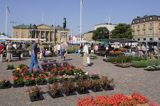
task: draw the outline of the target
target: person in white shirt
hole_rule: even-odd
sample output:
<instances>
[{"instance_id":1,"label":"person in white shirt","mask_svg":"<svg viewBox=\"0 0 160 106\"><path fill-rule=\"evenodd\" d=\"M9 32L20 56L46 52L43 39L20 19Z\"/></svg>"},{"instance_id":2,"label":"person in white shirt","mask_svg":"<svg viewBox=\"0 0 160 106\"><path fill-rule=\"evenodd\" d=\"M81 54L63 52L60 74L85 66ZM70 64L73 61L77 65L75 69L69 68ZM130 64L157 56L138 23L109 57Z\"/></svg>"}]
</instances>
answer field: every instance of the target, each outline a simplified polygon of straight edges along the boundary
<instances>
[{"instance_id":1,"label":"person in white shirt","mask_svg":"<svg viewBox=\"0 0 160 106\"><path fill-rule=\"evenodd\" d=\"M87 44L84 44L83 51L84 55L83 56L83 65L86 66L90 65L90 60L89 53L89 49Z\"/></svg>"},{"instance_id":2,"label":"person in white shirt","mask_svg":"<svg viewBox=\"0 0 160 106\"><path fill-rule=\"evenodd\" d=\"M61 47L60 44L57 44L58 55L59 53L60 55L60 51Z\"/></svg>"}]
</instances>

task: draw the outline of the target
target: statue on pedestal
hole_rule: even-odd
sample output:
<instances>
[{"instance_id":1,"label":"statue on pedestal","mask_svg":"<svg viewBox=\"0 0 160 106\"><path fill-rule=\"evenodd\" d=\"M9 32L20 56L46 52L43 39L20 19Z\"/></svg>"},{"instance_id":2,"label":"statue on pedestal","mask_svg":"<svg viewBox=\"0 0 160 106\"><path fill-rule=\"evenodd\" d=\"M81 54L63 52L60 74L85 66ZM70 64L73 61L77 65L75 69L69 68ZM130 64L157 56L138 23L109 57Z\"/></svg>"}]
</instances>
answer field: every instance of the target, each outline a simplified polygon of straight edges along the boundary
<instances>
[{"instance_id":1,"label":"statue on pedestal","mask_svg":"<svg viewBox=\"0 0 160 106\"><path fill-rule=\"evenodd\" d=\"M64 18L63 27L63 29L66 29L66 22L67 24L66 18Z\"/></svg>"}]
</instances>

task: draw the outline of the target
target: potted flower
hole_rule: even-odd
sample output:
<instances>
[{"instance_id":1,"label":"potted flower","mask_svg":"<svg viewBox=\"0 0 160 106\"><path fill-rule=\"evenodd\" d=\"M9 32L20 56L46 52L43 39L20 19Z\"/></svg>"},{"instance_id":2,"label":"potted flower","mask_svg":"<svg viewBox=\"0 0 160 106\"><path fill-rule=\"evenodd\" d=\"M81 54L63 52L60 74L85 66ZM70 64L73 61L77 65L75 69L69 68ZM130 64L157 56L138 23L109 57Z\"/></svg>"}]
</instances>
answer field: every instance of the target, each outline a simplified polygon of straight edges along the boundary
<instances>
[{"instance_id":1,"label":"potted flower","mask_svg":"<svg viewBox=\"0 0 160 106\"><path fill-rule=\"evenodd\" d=\"M35 78L34 77L30 77L32 78L24 79L24 84L27 86L32 86L36 85Z\"/></svg>"},{"instance_id":2,"label":"potted flower","mask_svg":"<svg viewBox=\"0 0 160 106\"><path fill-rule=\"evenodd\" d=\"M59 97L63 96L61 92L58 87L58 83L52 83L54 84L50 84L49 87L49 91L48 92L49 94L52 98Z\"/></svg>"},{"instance_id":3,"label":"potted flower","mask_svg":"<svg viewBox=\"0 0 160 106\"><path fill-rule=\"evenodd\" d=\"M52 76L48 78L48 83L51 84L55 82L56 82L56 77Z\"/></svg>"},{"instance_id":4,"label":"potted flower","mask_svg":"<svg viewBox=\"0 0 160 106\"><path fill-rule=\"evenodd\" d=\"M19 77L13 77L13 87L23 87L24 86L24 82L22 77L17 78Z\"/></svg>"},{"instance_id":5,"label":"potted flower","mask_svg":"<svg viewBox=\"0 0 160 106\"><path fill-rule=\"evenodd\" d=\"M42 100L45 98L42 96L40 88L36 86L34 86L32 87L27 90L29 93L29 95L31 102Z\"/></svg>"},{"instance_id":6,"label":"potted flower","mask_svg":"<svg viewBox=\"0 0 160 106\"><path fill-rule=\"evenodd\" d=\"M41 77L36 77L38 78L35 78L36 83L39 85L43 85L47 84L47 82L45 78Z\"/></svg>"},{"instance_id":7,"label":"potted flower","mask_svg":"<svg viewBox=\"0 0 160 106\"><path fill-rule=\"evenodd\" d=\"M11 85L10 81L6 80L0 80L0 89L10 88L11 86Z\"/></svg>"}]
</instances>

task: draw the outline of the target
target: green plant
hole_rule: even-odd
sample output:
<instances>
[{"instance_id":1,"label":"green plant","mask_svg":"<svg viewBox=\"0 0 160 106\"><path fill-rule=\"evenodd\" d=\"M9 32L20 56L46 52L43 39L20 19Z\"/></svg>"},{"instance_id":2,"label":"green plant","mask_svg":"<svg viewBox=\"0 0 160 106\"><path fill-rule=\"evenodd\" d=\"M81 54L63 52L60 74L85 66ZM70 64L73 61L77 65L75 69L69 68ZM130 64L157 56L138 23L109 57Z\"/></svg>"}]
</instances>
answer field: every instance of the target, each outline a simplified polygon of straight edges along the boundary
<instances>
[{"instance_id":1,"label":"green plant","mask_svg":"<svg viewBox=\"0 0 160 106\"><path fill-rule=\"evenodd\" d=\"M36 84L35 81L36 80L29 80L31 79L27 80L23 83L27 86L31 86Z\"/></svg>"},{"instance_id":2,"label":"green plant","mask_svg":"<svg viewBox=\"0 0 160 106\"><path fill-rule=\"evenodd\" d=\"M160 70L160 65L156 66L155 65L151 66L147 66L144 70L151 71L156 71Z\"/></svg>"},{"instance_id":3,"label":"green plant","mask_svg":"<svg viewBox=\"0 0 160 106\"><path fill-rule=\"evenodd\" d=\"M24 64L20 64L18 67L21 69L22 69L27 66L28 68L28 66Z\"/></svg>"},{"instance_id":4,"label":"green plant","mask_svg":"<svg viewBox=\"0 0 160 106\"><path fill-rule=\"evenodd\" d=\"M8 64L7 66L7 70L10 70L15 69L14 65L12 64Z\"/></svg>"},{"instance_id":5,"label":"green plant","mask_svg":"<svg viewBox=\"0 0 160 106\"><path fill-rule=\"evenodd\" d=\"M133 67L140 68L144 68L148 66L151 66L156 65L154 66L160 65L160 61L158 60L154 60L148 59L150 60L146 60L136 61L132 61L132 63L131 63Z\"/></svg>"}]
</instances>

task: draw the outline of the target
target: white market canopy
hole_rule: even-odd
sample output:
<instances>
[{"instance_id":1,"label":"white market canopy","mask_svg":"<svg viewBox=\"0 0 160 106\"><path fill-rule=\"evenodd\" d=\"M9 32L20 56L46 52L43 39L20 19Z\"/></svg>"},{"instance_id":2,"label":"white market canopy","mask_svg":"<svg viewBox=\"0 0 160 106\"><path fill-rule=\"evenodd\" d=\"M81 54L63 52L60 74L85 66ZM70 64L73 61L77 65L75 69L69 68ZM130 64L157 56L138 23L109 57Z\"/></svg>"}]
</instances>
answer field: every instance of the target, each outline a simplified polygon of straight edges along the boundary
<instances>
[{"instance_id":1,"label":"white market canopy","mask_svg":"<svg viewBox=\"0 0 160 106\"><path fill-rule=\"evenodd\" d=\"M29 38L7 38L3 37L1 38L0 36L0 40L7 40L20 41L36 41L34 40L46 41L46 39L41 39Z\"/></svg>"}]
</instances>

